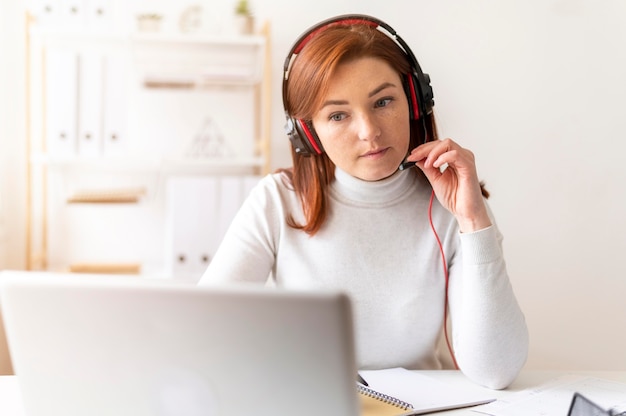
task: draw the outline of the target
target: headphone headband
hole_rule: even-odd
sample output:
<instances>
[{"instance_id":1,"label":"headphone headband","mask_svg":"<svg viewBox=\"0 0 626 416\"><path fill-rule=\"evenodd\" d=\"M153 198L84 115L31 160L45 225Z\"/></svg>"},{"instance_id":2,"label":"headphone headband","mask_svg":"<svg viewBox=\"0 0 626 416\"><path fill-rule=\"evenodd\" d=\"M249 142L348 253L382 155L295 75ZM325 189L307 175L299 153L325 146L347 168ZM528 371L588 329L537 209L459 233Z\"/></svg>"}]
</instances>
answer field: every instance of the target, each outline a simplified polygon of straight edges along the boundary
<instances>
[{"instance_id":1,"label":"headphone headband","mask_svg":"<svg viewBox=\"0 0 626 416\"><path fill-rule=\"evenodd\" d=\"M283 81L282 85L283 107L287 101L287 85L292 65L297 56L310 40L323 31L335 25L345 26L358 25L365 25L375 28L393 40L406 56L411 66L412 73L406 76L405 88L411 111L411 119L422 119L426 115L430 114L434 105L433 94L429 75L423 72L415 56L407 44L396 32L391 26L376 18L361 14L347 14L333 17L322 21L306 30L294 43L285 60L283 68ZM284 110L287 118L286 131L296 152L302 155L319 154L323 153L323 148L310 122L294 118Z\"/></svg>"}]
</instances>

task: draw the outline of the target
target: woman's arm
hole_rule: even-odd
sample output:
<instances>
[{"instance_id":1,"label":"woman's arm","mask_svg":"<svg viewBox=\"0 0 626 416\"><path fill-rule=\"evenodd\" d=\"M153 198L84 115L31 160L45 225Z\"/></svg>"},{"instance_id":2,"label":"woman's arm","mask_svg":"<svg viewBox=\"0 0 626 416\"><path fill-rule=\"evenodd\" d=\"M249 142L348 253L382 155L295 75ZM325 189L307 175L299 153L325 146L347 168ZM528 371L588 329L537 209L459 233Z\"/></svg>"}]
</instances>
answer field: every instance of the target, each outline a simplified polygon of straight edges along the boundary
<instances>
[{"instance_id":1,"label":"woman's arm","mask_svg":"<svg viewBox=\"0 0 626 416\"><path fill-rule=\"evenodd\" d=\"M481 231L460 234L462 257L462 267L451 267L449 294L455 355L460 368L469 378L482 385L496 389L505 388L516 378L526 361L528 352L528 332L524 316L515 297L507 272L502 250L502 237L495 224Z\"/></svg>"}]
</instances>

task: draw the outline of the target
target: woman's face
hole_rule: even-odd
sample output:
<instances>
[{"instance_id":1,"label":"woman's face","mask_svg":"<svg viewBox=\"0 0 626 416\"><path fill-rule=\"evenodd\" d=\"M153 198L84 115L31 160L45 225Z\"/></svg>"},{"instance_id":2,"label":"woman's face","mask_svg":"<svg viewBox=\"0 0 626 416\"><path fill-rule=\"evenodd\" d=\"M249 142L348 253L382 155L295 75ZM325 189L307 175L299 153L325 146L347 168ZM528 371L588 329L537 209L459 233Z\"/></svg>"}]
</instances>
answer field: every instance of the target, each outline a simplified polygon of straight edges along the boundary
<instances>
[{"instance_id":1,"label":"woman's face","mask_svg":"<svg viewBox=\"0 0 626 416\"><path fill-rule=\"evenodd\" d=\"M408 101L403 88L400 75L382 59L366 57L346 62L338 67L329 84L328 92L319 111L312 118L313 125L328 156L336 166L355 177L369 181L380 180L393 174L405 157L408 151L410 132Z\"/></svg>"}]
</instances>

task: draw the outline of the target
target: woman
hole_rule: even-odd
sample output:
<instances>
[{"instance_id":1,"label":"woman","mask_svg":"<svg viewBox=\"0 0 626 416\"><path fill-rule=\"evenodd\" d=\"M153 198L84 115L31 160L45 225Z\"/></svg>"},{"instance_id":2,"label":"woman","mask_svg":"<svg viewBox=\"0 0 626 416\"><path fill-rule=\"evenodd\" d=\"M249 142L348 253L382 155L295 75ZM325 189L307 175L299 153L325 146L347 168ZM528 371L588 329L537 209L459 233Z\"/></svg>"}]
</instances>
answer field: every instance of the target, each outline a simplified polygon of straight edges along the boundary
<instances>
[{"instance_id":1,"label":"woman","mask_svg":"<svg viewBox=\"0 0 626 416\"><path fill-rule=\"evenodd\" d=\"M329 288L343 290L351 296L354 311L358 366L369 369L401 366L410 369L441 369L437 346L449 314L455 363L473 381L492 388L503 388L512 382L526 361L529 334L509 281L501 246L501 237L485 201L487 195L477 177L473 154L450 139L438 140L432 110L432 92L427 75L423 73L409 48L388 25L370 16L354 15L328 19L304 33L286 59L283 96L289 134L292 144L293 167L268 176L254 189L233 222L200 284L241 281L267 282L286 288Z\"/></svg>"}]
</instances>

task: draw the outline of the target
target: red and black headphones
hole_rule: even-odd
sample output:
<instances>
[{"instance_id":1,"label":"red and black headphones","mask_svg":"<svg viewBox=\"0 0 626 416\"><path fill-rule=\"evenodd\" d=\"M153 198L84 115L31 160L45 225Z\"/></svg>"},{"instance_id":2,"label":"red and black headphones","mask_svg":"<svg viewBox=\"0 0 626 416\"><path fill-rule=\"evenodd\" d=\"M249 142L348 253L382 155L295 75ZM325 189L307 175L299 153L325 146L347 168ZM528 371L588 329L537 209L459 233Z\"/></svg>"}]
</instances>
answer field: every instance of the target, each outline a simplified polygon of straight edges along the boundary
<instances>
[{"instance_id":1,"label":"red and black headphones","mask_svg":"<svg viewBox=\"0 0 626 416\"><path fill-rule=\"evenodd\" d=\"M313 26L303 33L291 48L284 63L282 92L283 96L283 106L286 102L288 77L291 66L298 54L311 38L320 32L333 25L343 25L347 26L361 24L375 28L391 38L405 54L411 66L411 72L403 77L404 88L408 98L411 120L422 120L427 115L431 114L434 105L433 92L428 74L423 73L413 53L401 37L387 24L380 20L370 16L357 14L349 14L334 17L323 21ZM324 150L310 120L297 119L291 116L285 109L286 121L285 129L296 153L305 156L322 154Z\"/></svg>"}]
</instances>

